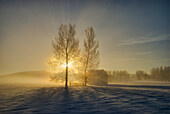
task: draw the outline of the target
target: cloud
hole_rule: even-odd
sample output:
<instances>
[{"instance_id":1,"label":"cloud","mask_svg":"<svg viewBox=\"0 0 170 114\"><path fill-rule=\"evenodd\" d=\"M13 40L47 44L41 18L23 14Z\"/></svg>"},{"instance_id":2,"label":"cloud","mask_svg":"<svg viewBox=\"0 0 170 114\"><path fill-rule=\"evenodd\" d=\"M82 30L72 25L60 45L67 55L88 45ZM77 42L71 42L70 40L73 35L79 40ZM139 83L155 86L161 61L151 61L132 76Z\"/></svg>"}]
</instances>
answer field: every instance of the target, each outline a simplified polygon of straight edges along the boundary
<instances>
[{"instance_id":1,"label":"cloud","mask_svg":"<svg viewBox=\"0 0 170 114\"><path fill-rule=\"evenodd\" d=\"M141 55L145 55L155 53L155 51L146 51L144 52L138 52L135 54Z\"/></svg>"},{"instance_id":2,"label":"cloud","mask_svg":"<svg viewBox=\"0 0 170 114\"><path fill-rule=\"evenodd\" d=\"M116 61L121 61L124 62L137 60L134 58L115 58Z\"/></svg>"},{"instance_id":3,"label":"cloud","mask_svg":"<svg viewBox=\"0 0 170 114\"><path fill-rule=\"evenodd\" d=\"M131 39L124 41L123 41L118 44L119 46L130 45L141 44L155 42L163 41L170 40L170 36L166 35L162 36L152 37L154 36L150 37L145 36L147 37L140 37L135 39Z\"/></svg>"}]
</instances>

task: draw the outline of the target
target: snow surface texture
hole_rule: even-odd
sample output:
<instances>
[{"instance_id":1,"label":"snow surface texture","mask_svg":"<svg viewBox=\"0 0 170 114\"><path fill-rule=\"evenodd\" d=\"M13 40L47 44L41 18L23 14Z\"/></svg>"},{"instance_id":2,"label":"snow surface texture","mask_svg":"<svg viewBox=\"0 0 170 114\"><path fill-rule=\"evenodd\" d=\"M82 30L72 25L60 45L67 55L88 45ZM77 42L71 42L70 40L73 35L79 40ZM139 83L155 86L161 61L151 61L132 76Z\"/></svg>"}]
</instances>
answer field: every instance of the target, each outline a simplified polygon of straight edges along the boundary
<instances>
[{"instance_id":1,"label":"snow surface texture","mask_svg":"<svg viewBox=\"0 0 170 114\"><path fill-rule=\"evenodd\" d=\"M21 114L30 113L74 113L72 114L78 113L90 114L98 113L96 114L111 113L119 114L130 113L135 113L139 114L146 113L152 114L150 113L166 114L170 113L170 86L143 86L137 85L139 86L133 85L121 85L118 84L114 85L103 86L75 87L69 87L68 90L65 90L64 87L54 87L28 86L0 85L0 114L7 113L23 113Z\"/></svg>"}]
</instances>

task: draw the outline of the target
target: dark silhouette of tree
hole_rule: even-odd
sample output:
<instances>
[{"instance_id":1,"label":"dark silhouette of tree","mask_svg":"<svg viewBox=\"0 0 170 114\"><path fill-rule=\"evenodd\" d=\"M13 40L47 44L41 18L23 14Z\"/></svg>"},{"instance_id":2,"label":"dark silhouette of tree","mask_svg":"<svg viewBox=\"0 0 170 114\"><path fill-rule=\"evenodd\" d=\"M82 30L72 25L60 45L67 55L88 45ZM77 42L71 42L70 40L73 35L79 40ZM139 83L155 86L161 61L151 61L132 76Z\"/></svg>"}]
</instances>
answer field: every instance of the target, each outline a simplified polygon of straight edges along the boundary
<instances>
[{"instance_id":1,"label":"dark silhouette of tree","mask_svg":"<svg viewBox=\"0 0 170 114\"><path fill-rule=\"evenodd\" d=\"M86 29L85 32L86 37L84 41L84 48L83 53L83 57L82 61L83 59L84 73L84 84L86 87L87 79L87 73L89 70L96 69L98 67L99 63L99 42L95 40L95 35L93 27L90 27Z\"/></svg>"},{"instance_id":2,"label":"dark silhouette of tree","mask_svg":"<svg viewBox=\"0 0 170 114\"><path fill-rule=\"evenodd\" d=\"M53 47L56 60L60 61L64 60L65 62L65 64L66 68L65 66L66 71L65 78L65 86L67 89L68 83L68 63L72 60L79 55L80 50L79 49L79 40L75 38L76 31L75 30L75 25L70 25L72 24L67 25L61 24L61 25L58 32L58 36L52 41L52 45Z\"/></svg>"},{"instance_id":3,"label":"dark silhouette of tree","mask_svg":"<svg viewBox=\"0 0 170 114\"><path fill-rule=\"evenodd\" d=\"M153 80L160 81L170 81L170 66L161 67L163 66L159 67L153 68L150 70L151 79Z\"/></svg>"},{"instance_id":4,"label":"dark silhouette of tree","mask_svg":"<svg viewBox=\"0 0 170 114\"><path fill-rule=\"evenodd\" d=\"M148 80L163 81L168 81L169 83L170 79L170 66L164 66L166 67L161 66L159 67L152 68L150 71L150 74L149 74L145 71L141 70L137 70L135 74L130 74L126 71L107 71L108 77L108 81L110 82L123 81L132 80L130 81L137 80Z\"/></svg>"},{"instance_id":5,"label":"dark silhouette of tree","mask_svg":"<svg viewBox=\"0 0 170 114\"><path fill-rule=\"evenodd\" d=\"M147 72L142 70L137 70L135 76L136 79L139 80L146 80L150 79L150 78L149 74L145 73Z\"/></svg>"},{"instance_id":6,"label":"dark silhouette of tree","mask_svg":"<svg viewBox=\"0 0 170 114\"><path fill-rule=\"evenodd\" d=\"M130 78L130 74L126 71L107 71L108 77L108 81L111 82L117 82L118 81L119 82L124 81L128 81Z\"/></svg>"}]
</instances>

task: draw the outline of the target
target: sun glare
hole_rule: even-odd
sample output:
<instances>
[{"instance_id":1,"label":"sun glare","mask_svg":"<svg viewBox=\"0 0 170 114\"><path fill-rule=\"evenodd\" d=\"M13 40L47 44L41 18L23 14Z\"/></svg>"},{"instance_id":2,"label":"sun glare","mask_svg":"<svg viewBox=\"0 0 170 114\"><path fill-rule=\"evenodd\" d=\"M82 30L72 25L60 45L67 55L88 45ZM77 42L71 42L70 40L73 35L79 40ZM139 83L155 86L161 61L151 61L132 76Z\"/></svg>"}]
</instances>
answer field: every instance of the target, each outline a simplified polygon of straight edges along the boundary
<instances>
[{"instance_id":1,"label":"sun glare","mask_svg":"<svg viewBox=\"0 0 170 114\"><path fill-rule=\"evenodd\" d=\"M72 63L68 63L68 67L71 68L72 67ZM61 66L65 68L66 67L66 63L63 65Z\"/></svg>"}]
</instances>

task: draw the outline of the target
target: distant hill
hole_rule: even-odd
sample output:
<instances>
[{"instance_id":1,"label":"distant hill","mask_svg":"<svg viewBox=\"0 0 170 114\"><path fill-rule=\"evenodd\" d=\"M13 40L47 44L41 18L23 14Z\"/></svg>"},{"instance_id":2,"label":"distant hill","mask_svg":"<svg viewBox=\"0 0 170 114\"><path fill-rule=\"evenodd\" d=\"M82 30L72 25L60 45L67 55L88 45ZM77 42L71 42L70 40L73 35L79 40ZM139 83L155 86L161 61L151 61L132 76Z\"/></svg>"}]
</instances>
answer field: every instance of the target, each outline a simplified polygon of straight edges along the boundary
<instances>
[{"instance_id":1,"label":"distant hill","mask_svg":"<svg viewBox=\"0 0 170 114\"><path fill-rule=\"evenodd\" d=\"M44 70L40 71L31 71L19 72L6 75L0 76L0 84L5 83L38 83L36 84L44 83L48 83L50 80L50 73Z\"/></svg>"}]
</instances>

